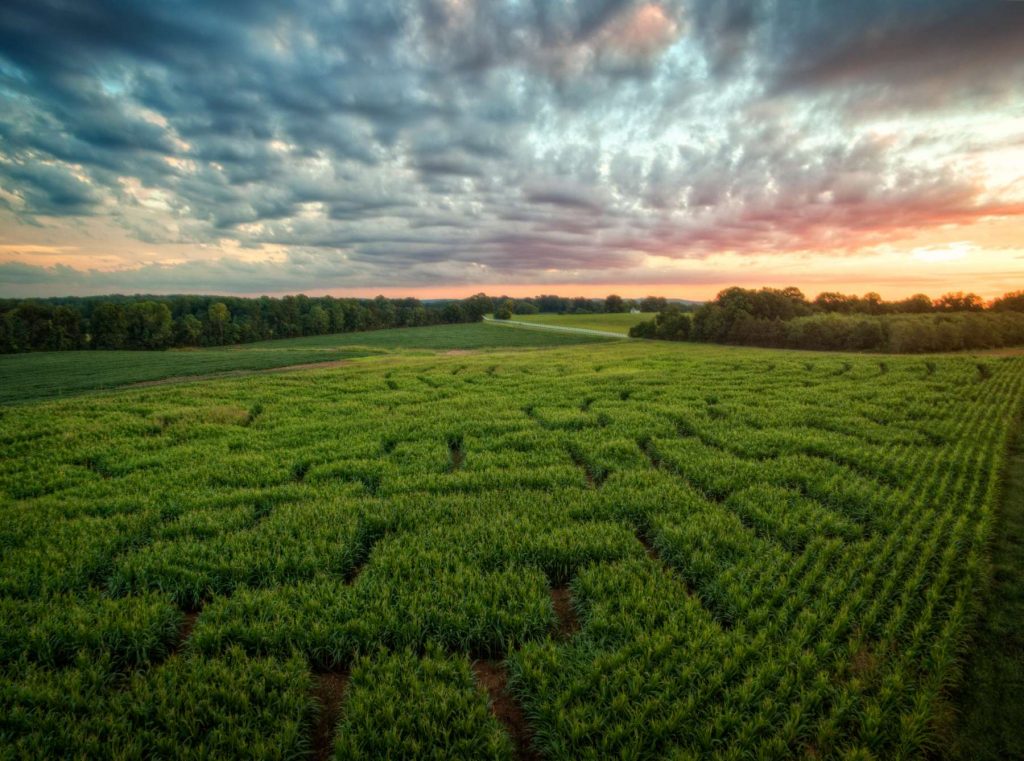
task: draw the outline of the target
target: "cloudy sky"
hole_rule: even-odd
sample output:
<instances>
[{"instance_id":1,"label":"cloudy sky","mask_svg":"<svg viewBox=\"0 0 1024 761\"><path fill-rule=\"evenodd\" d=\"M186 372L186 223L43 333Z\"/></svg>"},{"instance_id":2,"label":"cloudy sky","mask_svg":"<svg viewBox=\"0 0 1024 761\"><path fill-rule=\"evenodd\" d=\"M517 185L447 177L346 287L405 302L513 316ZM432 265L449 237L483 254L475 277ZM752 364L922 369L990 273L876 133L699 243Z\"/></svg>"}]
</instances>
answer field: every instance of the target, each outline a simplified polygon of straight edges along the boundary
<instances>
[{"instance_id":1,"label":"cloudy sky","mask_svg":"<svg viewBox=\"0 0 1024 761\"><path fill-rule=\"evenodd\" d=\"M549 0L164 0L5 0L0 7L0 296L121 292L178 292L463 295L476 292L709 296L725 285L799 285L812 295L821 290L878 291L887 297L968 289L988 296L1024 286L1024 3L1011 0Z\"/></svg>"}]
</instances>

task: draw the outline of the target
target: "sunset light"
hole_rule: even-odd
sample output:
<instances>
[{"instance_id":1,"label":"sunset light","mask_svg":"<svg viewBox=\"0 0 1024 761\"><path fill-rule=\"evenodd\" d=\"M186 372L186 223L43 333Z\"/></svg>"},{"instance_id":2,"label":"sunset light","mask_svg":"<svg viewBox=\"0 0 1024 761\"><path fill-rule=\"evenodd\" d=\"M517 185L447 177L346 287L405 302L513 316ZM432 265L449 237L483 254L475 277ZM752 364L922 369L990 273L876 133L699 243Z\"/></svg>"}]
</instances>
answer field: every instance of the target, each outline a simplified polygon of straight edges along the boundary
<instances>
[{"instance_id":1,"label":"sunset light","mask_svg":"<svg viewBox=\"0 0 1024 761\"><path fill-rule=\"evenodd\" d=\"M185 14L139 3L136 41L104 36L93 26L62 20L57 4L38 3L22 17L0 15L0 201L0 296L59 295L116 291L177 292L468 295L480 290L522 293L548 289L599 296L610 290L703 299L731 283L793 283L808 289L874 289L889 297L967 289L992 298L1024 277L1024 113L1021 109L1023 3L998 2L976 12L957 0L897 9L876 3L761 6L694 0L528 6L461 0L371 7L358 3L233 14L215 4ZM937 42L955 31L957 54L943 66Z\"/></svg>"},{"instance_id":2,"label":"sunset light","mask_svg":"<svg viewBox=\"0 0 1024 761\"><path fill-rule=\"evenodd\" d=\"M1024 761L1024 0L1 0L0 18L0 760L456 761Z\"/></svg>"}]
</instances>

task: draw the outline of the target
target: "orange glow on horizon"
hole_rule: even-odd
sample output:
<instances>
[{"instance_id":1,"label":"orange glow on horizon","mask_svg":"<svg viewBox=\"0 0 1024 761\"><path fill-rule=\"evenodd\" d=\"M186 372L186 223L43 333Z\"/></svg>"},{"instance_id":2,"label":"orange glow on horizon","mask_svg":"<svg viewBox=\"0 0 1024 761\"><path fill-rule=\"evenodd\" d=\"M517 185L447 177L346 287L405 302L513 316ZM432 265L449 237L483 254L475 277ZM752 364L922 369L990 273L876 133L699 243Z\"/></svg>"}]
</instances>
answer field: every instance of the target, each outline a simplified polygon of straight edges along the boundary
<instances>
[{"instance_id":1,"label":"orange glow on horizon","mask_svg":"<svg viewBox=\"0 0 1024 761\"><path fill-rule=\"evenodd\" d=\"M691 258L653 253L641 256L628 268L563 271L553 270L500 280L498 272L482 269L474 282L431 285L389 285L370 283L346 285L343 267L334 276L308 277L325 285L308 289L301 274L291 278L284 246L245 249L230 241L215 245L170 244L142 246L123 231L104 229L94 220L82 224L74 245L59 242L42 227L19 230L16 238L0 235L0 261L47 268L61 266L89 274L94 286L76 289L73 276L54 284L4 290L3 297L57 296L123 292L156 293L211 293L255 296L297 294L369 297L462 298L481 292L519 298L548 294L572 297L602 298L612 292L629 299L651 295L696 300L712 299L722 289L736 285L749 288L797 286L810 298L826 290L860 295L873 291L890 301L922 292L934 298L951 291L973 292L988 300L1024 286L1024 211L1018 204L1014 214L978 219L969 224L929 225L881 243L868 232L842 244L834 240L831 247L798 251L726 252ZM144 268L202 267L207 262L215 269L217 260L244 262L253 267L267 266L263 283L280 267L282 287L256 291L237 283L229 292L211 278L209 287L160 286L163 276L146 277ZM126 275L115 282L128 283L132 272L140 272L139 285L101 286L103 273ZM329 270L332 254L326 250L318 263Z\"/></svg>"},{"instance_id":2,"label":"orange glow on horizon","mask_svg":"<svg viewBox=\"0 0 1024 761\"><path fill-rule=\"evenodd\" d=\"M371 298L380 295L390 298L413 297L421 300L438 299L462 299L481 292L492 297L504 296L523 298L550 295L572 298L579 297L602 299L611 294L616 294L629 299L640 299L651 296L698 301L712 300L722 289L734 286L757 289L763 287L781 288L796 286L810 299L825 291L837 291L848 294L861 295L870 292L877 292L887 301L898 300L919 293L935 298L952 291L974 292L988 301L1012 291L1024 290L1024 274L1016 280L1006 285L988 288L953 285L941 288L934 287L934 283L922 284L918 287L902 284L881 284L877 281L834 283L801 283L798 279L745 282L733 280L698 285L654 283L646 285L624 284L581 285L577 283L555 284L484 284L465 286L410 288L352 288L307 290L302 292L311 296L331 295L337 297ZM273 296L286 295L291 292L282 291L268 294Z\"/></svg>"}]
</instances>

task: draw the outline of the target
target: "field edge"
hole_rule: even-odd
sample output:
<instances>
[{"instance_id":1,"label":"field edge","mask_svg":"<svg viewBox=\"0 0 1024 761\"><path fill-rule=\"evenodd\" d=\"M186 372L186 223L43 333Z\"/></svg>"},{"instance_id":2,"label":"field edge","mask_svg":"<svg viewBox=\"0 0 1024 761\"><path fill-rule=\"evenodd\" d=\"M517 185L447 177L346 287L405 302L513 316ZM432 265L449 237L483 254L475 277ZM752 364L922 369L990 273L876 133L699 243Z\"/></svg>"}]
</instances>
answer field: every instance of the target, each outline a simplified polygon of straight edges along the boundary
<instances>
[{"instance_id":1,"label":"field edge","mask_svg":"<svg viewBox=\"0 0 1024 761\"><path fill-rule=\"evenodd\" d=\"M1024 758L1024 736L1019 729L1024 712L1024 631L1019 627L1024 618L1024 400L1020 400L1011 424L991 534L987 550L987 581L960 685L951 697L951 706L955 712L950 730L948 758L958 761L980 761Z\"/></svg>"}]
</instances>

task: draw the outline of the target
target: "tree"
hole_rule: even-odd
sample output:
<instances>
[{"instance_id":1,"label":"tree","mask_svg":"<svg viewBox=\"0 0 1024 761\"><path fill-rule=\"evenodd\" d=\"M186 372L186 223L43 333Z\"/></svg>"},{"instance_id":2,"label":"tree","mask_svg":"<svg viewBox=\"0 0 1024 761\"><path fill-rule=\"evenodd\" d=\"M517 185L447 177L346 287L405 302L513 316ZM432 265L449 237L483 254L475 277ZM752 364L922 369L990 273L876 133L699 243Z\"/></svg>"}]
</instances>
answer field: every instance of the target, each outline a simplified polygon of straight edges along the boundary
<instances>
[{"instance_id":1,"label":"tree","mask_svg":"<svg viewBox=\"0 0 1024 761\"><path fill-rule=\"evenodd\" d=\"M884 303L880 295L874 292L868 292L861 300L861 311L871 314L880 314L885 311Z\"/></svg>"},{"instance_id":2,"label":"tree","mask_svg":"<svg viewBox=\"0 0 1024 761\"><path fill-rule=\"evenodd\" d=\"M854 311L858 300L856 296L847 295L837 292L823 292L818 295L813 302L814 306L823 311L828 312L833 312L848 313Z\"/></svg>"},{"instance_id":3,"label":"tree","mask_svg":"<svg viewBox=\"0 0 1024 761\"><path fill-rule=\"evenodd\" d=\"M507 298L500 306L498 306L494 313L494 318L501 320L511 320L514 311L515 305L513 301Z\"/></svg>"},{"instance_id":4,"label":"tree","mask_svg":"<svg viewBox=\"0 0 1024 761\"><path fill-rule=\"evenodd\" d=\"M386 328L394 325L397 314L395 306L392 302L382 295L377 295L370 304L370 311L373 327L380 328Z\"/></svg>"},{"instance_id":5,"label":"tree","mask_svg":"<svg viewBox=\"0 0 1024 761\"><path fill-rule=\"evenodd\" d=\"M176 321L175 328L176 340L178 344L186 346L198 346L201 340L203 327L202 321L192 314L188 314Z\"/></svg>"},{"instance_id":6,"label":"tree","mask_svg":"<svg viewBox=\"0 0 1024 761\"><path fill-rule=\"evenodd\" d=\"M931 298L924 294L916 294L895 303L895 311L902 313L914 314L931 312L933 309L933 303Z\"/></svg>"},{"instance_id":7,"label":"tree","mask_svg":"<svg viewBox=\"0 0 1024 761\"><path fill-rule=\"evenodd\" d=\"M641 312L660 312L665 310L668 306L666 298L660 297L648 296L641 300L639 308Z\"/></svg>"},{"instance_id":8,"label":"tree","mask_svg":"<svg viewBox=\"0 0 1024 761\"><path fill-rule=\"evenodd\" d=\"M995 311L1002 311L1006 312L1011 311L1024 312L1024 290L1007 293L999 298L995 299L991 308Z\"/></svg>"},{"instance_id":9,"label":"tree","mask_svg":"<svg viewBox=\"0 0 1024 761\"><path fill-rule=\"evenodd\" d=\"M624 300L618 295L614 294L607 296L604 302L604 310L608 313L618 313L625 312L626 308Z\"/></svg>"},{"instance_id":10,"label":"tree","mask_svg":"<svg viewBox=\"0 0 1024 761\"><path fill-rule=\"evenodd\" d=\"M65 306L58 306L53 313L51 322L53 335L51 347L57 350L72 350L81 348L83 344L82 318L79 311Z\"/></svg>"},{"instance_id":11,"label":"tree","mask_svg":"<svg viewBox=\"0 0 1024 761\"><path fill-rule=\"evenodd\" d=\"M583 297L576 297L566 304L566 308L573 313L590 313L594 311L595 303L590 299ZM566 311L565 309L560 311Z\"/></svg>"},{"instance_id":12,"label":"tree","mask_svg":"<svg viewBox=\"0 0 1024 761\"><path fill-rule=\"evenodd\" d=\"M18 352L20 349L15 340L14 329L14 310L0 313L0 353L11 353Z\"/></svg>"},{"instance_id":13,"label":"tree","mask_svg":"<svg viewBox=\"0 0 1024 761\"><path fill-rule=\"evenodd\" d=\"M128 328L126 312L122 305L108 302L100 302L93 311L90 323L91 343L94 348L112 350L125 348L128 337Z\"/></svg>"},{"instance_id":14,"label":"tree","mask_svg":"<svg viewBox=\"0 0 1024 761\"><path fill-rule=\"evenodd\" d=\"M469 322L480 322L485 314L489 314L494 312L494 305L492 299L483 293L479 293L463 301L462 305L464 314Z\"/></svg>"},{"instance_id":15,"label":"tree","mask_svg":"<svg viewBox=\"0 0 1024 761\"><path fill-rule=\"evenodd\" d=\"M457 302L448 302L443 308L441 316L443 322L451 324L463 322L465 318L462 306Z\"/></svg>"},{"instance_id":16,"label":"tree","mask_svg":"<svg viewBox=\"0 0 1024 761\"><path fill-rule=\"evenodd\" d=\"M208 319L207 323L210 342L215 345L221 345L225 343L225 338L227 326L231 319L231 314L227 306L222 302L214 302L209 305L207 315Z\"/></svg>"},{"instance_id":17,"label":"tree","mask_svg":"<svg viewBox=\"0 0 1024 761\"><path fill-rule=\"evenodd\" d=\"M142 301L129 304L125 311L128 331L127 348L153 350L166 348L171 344L173 336L173 324L170 310L164 302Z\"/></svg>"},{"instance_id":18,"label":"tree","mask_svg":"<svg viewBox=\"0 0 1024 761\"><path fill-rule=\"evenodd\" d=\"M691 336L691 320L688 314L683 313L677 305L670 305L663 311L658 313L654 319L642 322L630 328L629 335L635 338L650 338L679 341L688 340Z\"/></svg>"},{"instance_id":19,"label":"tree","mask_svg":"<svg viewBox=\"0 0 1024 761\"><path fill-rule=\"evenodd\" d=\"M568 310L568 300L554 295L540 295L536 300L540 312L549 313L560 313Z\"/></svg>"},{"instance_id":20,"label":"tree","mask_svg":"<svg viewBox=\"0 0 1024 761\"><path fill-rule=\"evenodd\" d=\"M984 307L982 299L977 294L971 293L955 292L950 292L942 296L934 302L935 308L941 311L981 311Z\"/></svg>"},{"instance_id":21,"label":"tree","mask_svg":"<svg viewBox=\"0 0 1024 761\"><path fill-rule=\"evenodd\" d=\"M322 335L329 332L331 323L330 313L318 304L312 307L306 318L305 333L312 335Z\"/></svg>"},{"instance_id":22,"label":"tree","mask_svg":"<svg viewBox=\"0 0 1024 761\"><path fill-rule=\"evenodd\" d=\"M656 328L655 332L656 337L668 340L689 340L691 332L691 324L690 317L677 308L660 312L655 319Z\"/></svg>"},{"instance_id":23,"label":"tree","mask_svg":"<svg viewBox=\"0 0 1024 761\"><path fill-rule=\"evenodd\" d=\"M49 350L58 348L54 345L53 324L53 311L48 305L27 301L21 303L10 312L12 340L18 351Z\"/></svg>"}]
</instances>

